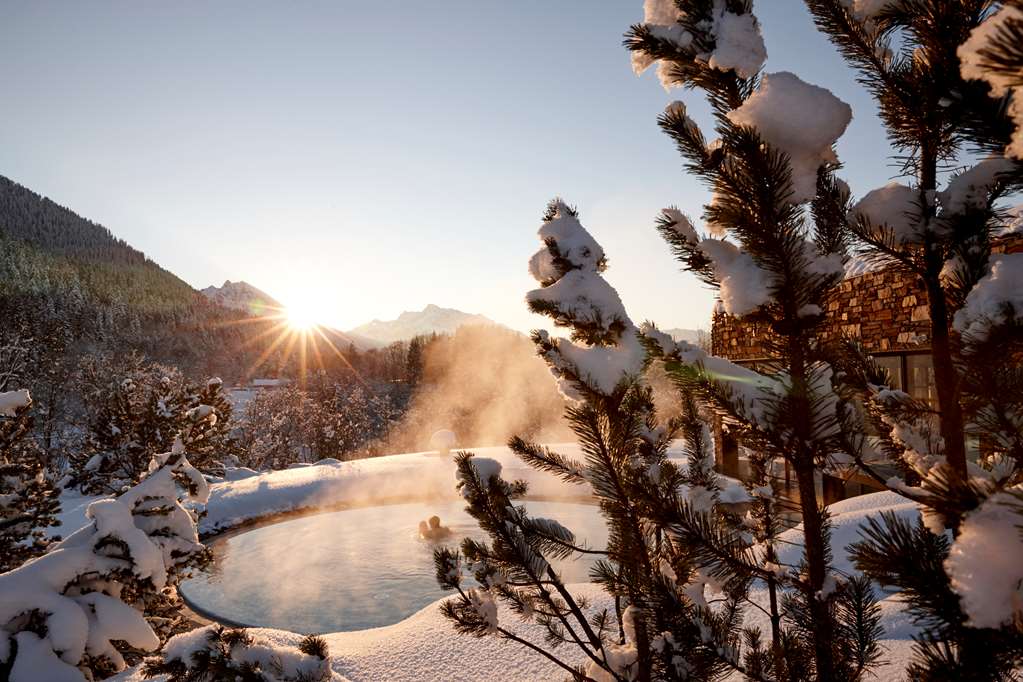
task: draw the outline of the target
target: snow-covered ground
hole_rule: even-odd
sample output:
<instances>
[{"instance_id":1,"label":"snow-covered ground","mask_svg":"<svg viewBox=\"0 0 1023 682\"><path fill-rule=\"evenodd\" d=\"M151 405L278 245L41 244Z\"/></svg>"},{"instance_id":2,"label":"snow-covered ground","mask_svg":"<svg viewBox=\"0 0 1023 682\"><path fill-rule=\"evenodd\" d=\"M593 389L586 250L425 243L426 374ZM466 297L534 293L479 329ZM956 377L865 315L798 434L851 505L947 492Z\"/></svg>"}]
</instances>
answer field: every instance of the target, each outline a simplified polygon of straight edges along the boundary
<instances>
[{"instance_id":1,"label":"snow-covered ground","mask_svg":"<svg viewBox=\"0 0 1023 682\"><path fill-rule=\"evenodd\" d=\"M209 534L267 517L359 505L381 504L398 500L454 498L454 467L450 459L431 452L406 454L348 462L332 462L255 475L214 484L201 530ZM457 634L440 613L437 602L395 625L369 630L326 634L336 674L350 681L489 680L498 678L512 682L560 678L561 671L549 662L515 644L488 637L481 640ZM840 573L852 570L843 549L854 540L868 515L887 509L911 517L918 514L915 504L893 493L879 493L846 500L831 506L836 571ZM896 679L905 670L915 630L897 596L881 594L886 665L878 671L878 679ZM505 447L477 448L474 453L495 459L504 466L503 476L528 480L532 495L556 499L579 499L589 494L584 486L570 486L551 475L530 469ZM93 499L65 495L62 533L66 535L84 523L84 506ZM798 563L800 531L798 527L784 533L785 549L780 559L786 563ZM591 597L595 609L610 607L610 600L590 584L571 586L574 593ZM519 633L538 640L542 637L536 625L520 623L504 610L500 617ZM261 635L283 644L297 645L302 635L276 630L260 629ZM576 444L553 445L564 454L579 455ZM576 653L566 646L560 653L565 660L576 663ZM141 680L140 672L131 669L116 679ZM756 621L762 614L750 608L748 619L766 629L767 624Z\"/></svg>"}]
</instances>

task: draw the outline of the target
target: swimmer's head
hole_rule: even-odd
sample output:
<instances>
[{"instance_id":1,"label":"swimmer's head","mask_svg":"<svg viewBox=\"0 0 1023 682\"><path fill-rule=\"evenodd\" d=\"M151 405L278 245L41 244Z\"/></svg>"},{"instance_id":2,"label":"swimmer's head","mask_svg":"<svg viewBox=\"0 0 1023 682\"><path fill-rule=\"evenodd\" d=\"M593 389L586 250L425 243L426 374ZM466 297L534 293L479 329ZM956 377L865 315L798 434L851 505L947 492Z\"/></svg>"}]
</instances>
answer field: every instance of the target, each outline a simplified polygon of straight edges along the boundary
<instances>
[{"instance_id":1,"label":"swimmer's head","mask_svg":"<svg viewBox=\"0 0 1023 682\"><path fill-rule=\"evenodd\" d=\"M429 526L434 529L440 528L440 520L438 516L434 515L429 518Z\"/></svg>"}]
</instances>

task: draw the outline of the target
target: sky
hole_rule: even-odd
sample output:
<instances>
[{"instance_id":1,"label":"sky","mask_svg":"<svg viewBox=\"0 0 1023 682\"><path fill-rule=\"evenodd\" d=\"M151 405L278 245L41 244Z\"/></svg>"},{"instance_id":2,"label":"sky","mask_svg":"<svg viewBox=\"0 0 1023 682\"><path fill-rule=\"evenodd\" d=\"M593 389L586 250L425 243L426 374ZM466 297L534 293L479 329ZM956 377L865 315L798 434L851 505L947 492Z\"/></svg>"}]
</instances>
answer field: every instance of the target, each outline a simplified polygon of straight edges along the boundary
<instances>
[{"instance_id":1,"label":"sky","mask_svg":"<svg viewBox=\"0 0 1023 682\"><path fill-rule=\"evenodd\" d=\"M673 204L697 218L709 196L697 179L687 176L672 143L656 126L656 116L673 100L682 99L710 134L709 110L695 91L664 91L652 70L640 78L633 74L621 35L642 17L642 0L399 1L191 2L0 0L0 173L107 227L196 288L242 279L342 330L434 304L482 314L519 330L550 325L527 311L523 295L536 285L525 270L547 200L559 195L579 209L581 220L609 254L608 276L635 321L654 320L663 328L708 328L714 294L676 263L652 226L660 209ZM860 196L896 175L876 108L797 0L757 0L769 57L765 72L792 71L808 82L825 86L853 107L854 120L836 147L854 194Z\"/></svg>"}]
</instances>

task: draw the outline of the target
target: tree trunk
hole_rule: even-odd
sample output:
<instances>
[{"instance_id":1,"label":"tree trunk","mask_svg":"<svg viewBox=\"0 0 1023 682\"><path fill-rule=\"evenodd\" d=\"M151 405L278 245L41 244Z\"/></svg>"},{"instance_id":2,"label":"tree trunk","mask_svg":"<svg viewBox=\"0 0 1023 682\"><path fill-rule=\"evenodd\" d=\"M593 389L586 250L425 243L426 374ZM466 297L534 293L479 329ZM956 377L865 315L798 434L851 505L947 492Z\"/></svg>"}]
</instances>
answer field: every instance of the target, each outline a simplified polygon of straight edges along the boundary
<instances>
[{"instance_id":1,"label":"tree trunk","mask_svg":"<svg viewBox=\"0 0 1023 682\"><path fill-rule=\"evenodd\" d=\"M925 274L924 283L928 299L931 330L932 354L938 401L940 431L944 441L945 455L953 475L965 481L967 477L965 450L965 437L958 379L952 357L949 313L945 293L940 280L940 274L944 264L944 258L931 240L927 239L924 244ZM936 189L937 175L938 141L926 138L921 143L919 179L922 203L933 216L933 209L928 194Z\"/></svg>"},{"instance_id":2,"label":"tree trunk","mask_svg":"<svg viewBox=\"0 0 1023 682\"><path fill-rule=\"evenodd\" d=\"M806 598L810 608L814 626L814 646L817 674L817 679L821 682L831 682L834 678L832 649L833 639L831 618L826 602L818 598L818 593L822 590L826 574L826 557L822 513L817 504L814 477L815 469L811 460L796 463L796 476L799 489L809 587Z\"/></svg>"},{"instance_id":3,"label":"tree trunk","mask_svg":"<svg viewBox=\"0 0 1023 682\"><path fill-rule=\"evenodd\" d=\"M932 354L938 403L940 432L944 441L945 455L952 472L964 482L967 478L964 423L960 399L959 380L953 361L951 333L949 327L949 314L944 292L936 276L927 283L931 322Z\"/></svg>"},{"instance_id":4,"label":"tree trunk","mask_svg":"<svg viewBox=\"0 0 1023 682\"><path fill-rule=\"evenodd\" d=\"M785 668L785 661L781 643L781 614L778 607L777 594L777 582L773 578L768 580L769 606L771 627L772 645L772 656L774 660L776 678L780 678L782 672ZM776 561L773 552L769 552L768 561Z\"/></svg>"},{"instance_id":5,"label":"tree trunk","mask_svg":"<svg viewBox=\"0 0 1023 682\"><path fill-rule=\"evenodd\" d=\"M818 682L829 682L834 681L833 638L831 617L826 603L817 597L823 587L827 568L827 553L826 540L823 533L823 516L816 499L815 475L816 469L809 428L813 418L805 355L806 342L801 336L795 335L789 338L789 368L792 381L791 397L792 427L795 433L792 461L795 471L800 498L799 502L803 525L805 557L809 584L806 595L814 625L814 649Z\"/></svg>"}]
</instances>

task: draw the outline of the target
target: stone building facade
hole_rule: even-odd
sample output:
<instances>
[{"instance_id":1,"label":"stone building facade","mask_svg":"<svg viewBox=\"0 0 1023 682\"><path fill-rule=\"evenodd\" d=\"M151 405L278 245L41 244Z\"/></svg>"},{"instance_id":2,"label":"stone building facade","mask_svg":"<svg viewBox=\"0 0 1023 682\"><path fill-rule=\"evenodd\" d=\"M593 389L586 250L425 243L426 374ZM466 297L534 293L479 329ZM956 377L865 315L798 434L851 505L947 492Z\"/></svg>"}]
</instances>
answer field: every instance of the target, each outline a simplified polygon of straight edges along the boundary
<instances>
[{"instance_id":1,"label":"stone building facade","mask_svg":"<svg viewBox=\"0 0 1023 682\"><path fill-rule=\"evenodd\" d=\"M859 341L878 363L886 367L893 378L894 386L925 402L936 403L936 392L930 346L930 319L926 294L915 276L894 267L871 270L852 271L831 293L824 306L825 338L847 337ZM766 325L716 312L713 319L711 342L713 354L747 366L769 363L771 359L766 348L771 332ZM741 445L730 438L718 422L715 427L716 465L722 473L739 477L745 474ZM838 481L825 476L817 489L826 503L878 489L871 479L854 475ZM992 250L997 253L1023 252L1023 237L1017 233L997 240Z\"/></svg>"}]
</instances>

